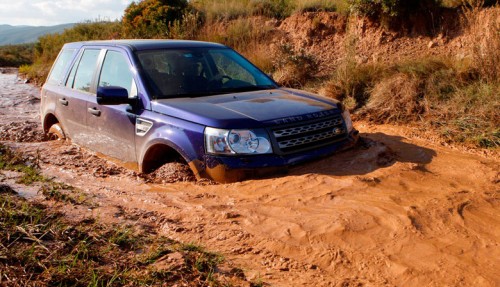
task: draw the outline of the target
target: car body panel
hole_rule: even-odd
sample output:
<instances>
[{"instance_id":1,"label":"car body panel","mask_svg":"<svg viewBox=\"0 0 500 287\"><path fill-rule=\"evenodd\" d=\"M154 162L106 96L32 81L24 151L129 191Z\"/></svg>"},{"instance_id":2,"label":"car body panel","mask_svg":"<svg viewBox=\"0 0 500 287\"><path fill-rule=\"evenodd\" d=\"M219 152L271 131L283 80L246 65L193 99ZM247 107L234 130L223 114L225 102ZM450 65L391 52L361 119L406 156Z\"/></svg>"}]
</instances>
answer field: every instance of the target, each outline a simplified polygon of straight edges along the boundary
<instances>
[{"instance_id":1,"label":"car body panel","mask_svg":"<svg viewBox=\"0 0 500 287\"><path fill-rule=\"evenodd\" d=\"M329 103L323 102L313 98L306 98L291 93L283 89L274 89L270 90L249 92L192 98L183 98L165 99L154 101L152 107L153 111L181 118L195 122L203 122L208 126L220 128L234 128L234 121L238 121L238 128L254 128L263 127L266 122L277 119L315 113L338 108L334 102Z\"/></svg>"},{"instance_id":2,"label":"car body panel","mask_svg":"<svg viewBox=\"0 0 500 287\"><path fill-rule=\"evenodd\" d=\"M96 151L121 160L128 163L137 161L135 145L135 130L136 116L130 106L126 104L109 106L96 104L95 97L92 100L87 102L87 114L86 112L88 130L85 145Z\"/></svg>"},{"instance_id":3,"label":"car body panel","mask_svg":"<svg viewBox=\"0 0 500 287\"><path fill-rule=\"evenodd\" d=\"M87 136L86 113L86 104L93 96L87 93L74 90L69 90L64 87L59 87L52 89L48 89L47 96L52 99L56 106L55 115L60 121L64 129L65 134L71 138L76 143L85 145Z\"/></svg>"}]
</instances>

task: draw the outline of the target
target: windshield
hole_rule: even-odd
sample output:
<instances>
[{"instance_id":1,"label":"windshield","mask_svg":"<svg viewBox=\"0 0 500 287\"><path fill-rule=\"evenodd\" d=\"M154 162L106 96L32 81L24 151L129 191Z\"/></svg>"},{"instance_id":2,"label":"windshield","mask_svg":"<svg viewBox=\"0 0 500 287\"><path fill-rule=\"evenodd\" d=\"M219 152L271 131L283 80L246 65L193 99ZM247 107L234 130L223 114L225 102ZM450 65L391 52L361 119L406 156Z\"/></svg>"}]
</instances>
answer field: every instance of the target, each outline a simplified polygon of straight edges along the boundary
<instances>
[{"instance_id":1,"label":"windshield","mask_svg":"<svg viewBox=\"0 0 500 287\"><path fill-rule=\"evenodd\" d=\"M190 49L170 49L139 51L137 53L145 78L153 92L155 98L193 97L209 95L276 88L274 81L233 50L225 48L216 49L200 48L192 48Z\"/></svg>"}]
</instances>

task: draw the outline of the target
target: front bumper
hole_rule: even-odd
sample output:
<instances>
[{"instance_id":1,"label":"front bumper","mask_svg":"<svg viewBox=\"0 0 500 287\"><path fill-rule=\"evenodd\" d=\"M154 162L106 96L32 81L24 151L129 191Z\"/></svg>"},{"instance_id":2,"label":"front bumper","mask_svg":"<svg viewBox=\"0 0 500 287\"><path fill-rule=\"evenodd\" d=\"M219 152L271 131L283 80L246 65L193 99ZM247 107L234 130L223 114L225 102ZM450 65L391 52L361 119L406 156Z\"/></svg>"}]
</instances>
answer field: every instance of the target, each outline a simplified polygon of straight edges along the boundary
<instances>
[{"instance_id":1,"label":"front bumper","mask_svg":"<svg viewBox=\"0 0 500 287\"><path fill-rule=\"evenodd\" d=\"M250 178L263 177L279 173L286 173L289 167L295 165L305 162L315 160L349 148L355 145L359 138L359 132L354 129L349 135L347 139L315 149L287 155L279 155L273 154L249 156L224 156L206 155L204 167L194 173L199 177L204 178L209 178L221 183L226 183L239 181Z\"/></svg>"}]
</instances>

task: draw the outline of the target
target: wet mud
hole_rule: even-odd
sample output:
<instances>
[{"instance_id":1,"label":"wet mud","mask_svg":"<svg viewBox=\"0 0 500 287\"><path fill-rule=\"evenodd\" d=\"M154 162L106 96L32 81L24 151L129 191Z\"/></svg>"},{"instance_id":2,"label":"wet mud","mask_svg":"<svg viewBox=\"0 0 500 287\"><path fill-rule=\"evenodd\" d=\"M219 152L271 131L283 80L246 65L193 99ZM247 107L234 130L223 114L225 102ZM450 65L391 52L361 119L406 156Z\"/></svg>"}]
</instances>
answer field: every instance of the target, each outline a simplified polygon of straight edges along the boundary
<instances>
[{"instance_id":1,"label":"wet mud","mask_svg":"<svg viewBox=\"0 0 500 287\"><path fill-rule=\"evenodd\" d=\"M191 170L188 165L183 163L174 162L165 164L153 172L149 174L144 174L141 176L149 182L161 184L169 183L184 182L195 182L196 178Z\"/></svg>"},{"instance_id":2,"label":"wet mud","mask_svg":"<svg viewBox=\"0 0 500 287\"><path fill-rule=\"evenodd\" d=\"M13 122L0 126L0 141L28 142L39 142L47 140L47 138L44 134L38 122L28 121L22 122Z\"/></svg>"},{"instance_id":3,"label":"wet mud","mask_svg":"<svg viewBox=\"0 0 500 287\"><path fill-rule=\"evenodd\" d=\"M101 222L123 222L154 230L160 234L184 242L195 242L221 254L234 265L241 267L242 276L255 282L263 281L272 286L499 286L500 246L500 161L497 156L466 152L413 136L407 128L356 122L363 138L356 147L323 159L291 168L287 175L279 175L228 184L204 185L194 181L176 165L167 166L146 178L133 171L123 168L84 149L65 141L23 142L9 139L1 141L39 165L44 175L77 188L98 203L93 207L68 205L65 211L69 217L84 218L90 214L98 215ZM32 87L15 81L4 73L0 81L7 81L6 89L12 94L3 92L0 99L2 128L16 122L34 121L38 115L38 102L24 99L20 105L7 107L4 103L16 101ZM7 185L10 175L0 173L0 182Z\"/></svg>"}]
</instances>

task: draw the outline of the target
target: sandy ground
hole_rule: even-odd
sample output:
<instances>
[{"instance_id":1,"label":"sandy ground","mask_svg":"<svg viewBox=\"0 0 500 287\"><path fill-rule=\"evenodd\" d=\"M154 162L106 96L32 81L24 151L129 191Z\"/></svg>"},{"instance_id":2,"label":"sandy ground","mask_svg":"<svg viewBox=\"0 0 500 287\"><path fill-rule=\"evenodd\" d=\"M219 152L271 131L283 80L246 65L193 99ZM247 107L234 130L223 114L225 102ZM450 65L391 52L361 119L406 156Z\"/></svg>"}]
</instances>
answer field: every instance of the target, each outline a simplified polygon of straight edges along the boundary
<instances>
[{"instance_id":1,"label":"sandy ground","mask_svg":"<svg viewBox=\"0 0 500 287\"><path fill-rule=\"evenodd\" d=\"M79 188L98 204L95 208L68 206L64 209L68 217L79 218L92 215L104 222L124 222L156 228L161 234L186 242L194 242L223 254L228 261L241 267L249 280L261 280L271 286L500 286L500 212L500 161L497 156L475 154L441 146L427 140L401 136L413 134L408 129L391 126L373 126L363 123L356 124L362 135L362 143L354 149L291 169L290 174L229 184L211 184L189 181L153 185L148 179L85 150L66 142L44 141L39 126L39 113L38 89L17 80L15 74L0 74L0 142L20 151L40 165L45 175ZM8 173L1 172L0 182L13 184ZM37 197L36 191L24 188L25 197Z\"/></svg>"}]
</instances>

